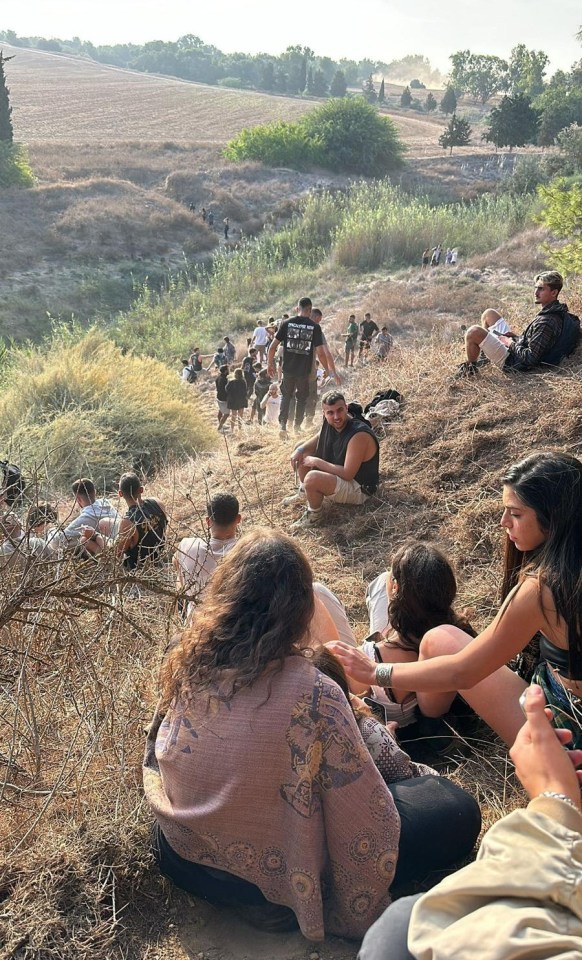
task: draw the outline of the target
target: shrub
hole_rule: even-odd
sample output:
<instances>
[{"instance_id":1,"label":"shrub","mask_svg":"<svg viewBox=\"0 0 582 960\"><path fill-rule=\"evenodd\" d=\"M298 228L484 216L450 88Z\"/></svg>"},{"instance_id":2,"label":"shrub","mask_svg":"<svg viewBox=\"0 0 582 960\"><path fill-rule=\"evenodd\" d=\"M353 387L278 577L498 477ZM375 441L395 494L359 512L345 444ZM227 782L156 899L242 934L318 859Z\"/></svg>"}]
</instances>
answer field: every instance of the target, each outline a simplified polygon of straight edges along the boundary
<instances>
[{"instance_id":1,"label":"shrub","mask_svg":"<svg viewBox=\"0 0 582 960\"><path fill-rule=\"evenodd\" d=\"M31 187L34 183L34 176L30 166L26 149L22 144L11 144L7 142L0 142L0 187Z\"/></svg>"},{"instance_id":2,"label":"shrub","mask_svg":"<svg viewBox=\"0 0 582 960\"><path fill-rule=\"evenodd\" d=\"M404 148L390 119L379 115L375 109L362 98L334 98L306 115L298 123L278 122L253 128L245 128L226 146L225 155L230 160L258 160L269 166L289 166L298 169L319 165L335 170L373 176L381 176L401 166Z\"/></svg>"},{"instance_id":3,"label":"shrub","mask_svg":"<svg viewBox=\"0 0 582 960\"><path fill-rule=\"evenodd\" d=\"M320 143L325 157L324 165L336 170L373 176L381 176L401 166L404 150L393 123L388 117L382 116L362 98L331 99L304 117L301 123L310 138L314 138Z\"/></svg>"},{"instance_id":4,"label":"shrub","mask_svg":"<svg viewBox=\"0 0 582 960\"><path fill-rule=\"evenodd\" d=\"M187 390L177 376L160 362L125 354L95 328L82 336L59 330L43 350L14 350L9 359L0 400L0 445L29 470L35 467L57 484L67 484L78 475L89 474L101 485L111 485L123 470L133 468L149 471L171 458L194 453L210 445L209 429L201 418L197 395Z\"/></svg>"},{"instance_id":5,"label":"shrub","mask_svg":"<svg viewBox=\"0 0 582 960\"><path fill-rule=\"evenodd\" d=\"M228 159L236 161L247 160L258 160L270 167L291 167L297 169L303 169L323 161L318 144L310 139L302 124L282 121L276 121L272 123L252 128L245 128L230 142L225 150L225 155Z\"/></svg>"},{"instance_id":6,"label":"shrub","mask_svg":"<svg viewBox=\"0 0 582 960\"><path fill-rule=\"evenodd\" d=\"M543 207L537 219L547 227L560 242L556 245L548 245L546 249L552 265L566 275L582 273L582 233L581 229L582 217L582 176L569 180L562 178L557 178L548 185L539 187L538 194L543 203Z\"/></svg>"}]
</instances>

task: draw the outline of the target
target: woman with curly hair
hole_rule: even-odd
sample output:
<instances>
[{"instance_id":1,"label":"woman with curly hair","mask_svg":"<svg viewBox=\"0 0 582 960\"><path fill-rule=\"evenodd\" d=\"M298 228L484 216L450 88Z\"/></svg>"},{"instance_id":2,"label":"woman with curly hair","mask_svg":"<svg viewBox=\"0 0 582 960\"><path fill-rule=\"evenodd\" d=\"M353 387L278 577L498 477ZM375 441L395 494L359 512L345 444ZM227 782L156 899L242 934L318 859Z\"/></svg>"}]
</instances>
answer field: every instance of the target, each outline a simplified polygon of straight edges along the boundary
<instances>
[{"instance_id":1,"label":"woman with curly hair","mask_svg":"<svg viewBox=\"0 0 582 960\"><path fill-rule=\"evenodd\" d=\"M195 611L193 622L167 657L162 670L162 698L149 734L144 767L144 790L156 817L155 838L160 869L182 888L211 900L243 906L248 917L281 929L297 922L306 938L319 940L327 933L360 938L387 905L398 853L399 819L391 793L366 751L347 699L336 684L313 665L309 641L315 605L310 565L295 542L279 532L260 528L243 537L211 578L202 604Z\"/></svg>"}]
</instances>

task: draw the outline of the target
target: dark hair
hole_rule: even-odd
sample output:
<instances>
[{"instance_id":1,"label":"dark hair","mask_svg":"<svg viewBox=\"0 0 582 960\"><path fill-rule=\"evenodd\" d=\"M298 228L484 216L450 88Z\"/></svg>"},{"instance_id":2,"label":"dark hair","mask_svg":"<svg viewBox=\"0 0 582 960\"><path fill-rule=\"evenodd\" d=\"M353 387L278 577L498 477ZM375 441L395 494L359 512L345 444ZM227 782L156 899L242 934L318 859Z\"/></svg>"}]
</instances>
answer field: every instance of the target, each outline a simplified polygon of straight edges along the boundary
<instances>
[{"instance_id":1,"label":"dark hair","mask_svg":"<svg viewBox=\"0 0 582 960\"><path fill-rule=\"evenodd\" d=\"M48 523L56 523L58 519L57 510L51 504L41 502L30 507L27 513L26 520L26 526L28 530L32 530L41 524Z\"/></svg>"},{"instance_id":2,"label":"dark hair","mask_svg":"<svg viewBox=\"0 0 582 960\"><path fill-rule=\"evenodd\" d=\"M92 480L87 478L82 478L72 482L72 491L76 497L80 496L91 501L94 501L96 497L96 489Z\"/></svg>"},{"instance_id":3,"label":"dark hair","mask_svg":"<svg viewBox=\"0 0 582 960\"><path fill-rule=\"evenodd\" d=\"M227 336L226 336L223 338L225 342L230 342L230 338Z\"/></svg>"},{"instance_id":4,"label":"dark hair","mask_svg":"<svg viewBox=\"0 0 582 960\"><path fill-rule=\"evenodd\" d=\"M541 582L548 587L552 594L557 614L566 623L571 675L578 676L582 671L582 462L569 454L556 452L539 452L531 455L510 468L503 478L503 483L511 488L523 503L534 510L539 524L546 537L543 543L533 551L525 553L518 550L512 541L506 538L502 592L503 600L519 580L529 572L536 572Z\"/></svg>"},{"instance_id":5,"label":"dark hair","mask_svg":"<svg viewBox=\"0 0 582 960\"><path fill-rule=\"evenodd\" d=\"M300 309L304 309L312 306L312 302L310 298L308 297L303 297L298 301L298 305Z\"/></svg>"},{"instance_id":6,"label":"dark hair","mask_svg":"<svg viewBox=\"0 0 582 960\"><path fill-rule=\"evenodd\" d=\"M318 316L321 318L323 315L321 310L317 308L314 308L312 311L312 318L314 314L315 315Z\"/></svg>"},{"instance_id":7,"label":"dark hair","mask_svg":"<svg viewBox=\"0 0 582 960\"><path fill-rule=\"evenodd\" d=\"M134 498L138 496L142 484L140 478L133 472L126 472L121 477L119 481L119 490L124 496L128 496Z\"/></svg>"},{"instance_id":8,"label":"dark hair","mask_svg":"<svg viewBox=\"0 0 582 960\"><path fill-rule=\"evenodd\" d=\"M561 274L556 271L544 271L534 277L536 283L541 280L543 284L547 285L552 290L560 292L563 287L563 278Z\"/></svg>"},{"instance_id":9,"label":"dark hair","mask_svg":"<svg viewBox=\"0 0 582 960\"><path fill-rule=\"evenodd\" d=\"M321 400L322 404L329 406L333 405L341 401L346 402L344 394L339 391L334 389L335 390L330 390L323 394Z\"/></svg>"},{"instance_id":10,"label":"dark hair","mask_svg":"<svg viewBox=\"0 0 582 960\"><path fill-rule=\"evenodd\" d=\"M239 502L235 496L227 493L220 493L213 496L207 505L207 515L217 526L227 527L231 525L240 514Z\"/></svg>"},{"instance_id":11,"label":"dark hair","mask_svg":"<svg viewBox=\"0 0 582 960\"><path fill-rule=\"evenodd\" d=\"M398 645L407 650L418 651L420 641L426 632L436 626L451 624L474 636L475 632L466 619L455 612L453 605L457 591L455 574L446 556L435 545L416 542L411 542L400 548L392 557L391 566L392 576L399 586L388 606L389 622L400 638Z\"/></svg>"},{"instance_id":12,"label":"dark hair","mask_svg":"<svg viewBox=\"0 0 582 960\"><path fill-rule=\"evenodd\" d=\"M192 624L183 634L180 642L169 655L162 669L162 703L166 708L175 697L186 703L211 687L220 687L216 694L222 700L230 700L238 690L252 686L269 664L278 664L281 670L286 657L300 654L308 641L308 631L315 607L311 569L307 559L294 540L280 532L269 528L258 528L244 536L227 555L209 581L204 603L196 608Z\"/></svg>"},{"instance_id":13,"label":"dark hair","mask_svg":"<svg viewBox=\"0 0 582 960\"><path fill-rule=\"evenodd\" d=\"M234 375L235 379L238 380L242 380L243 378L243 373L241 368L240 367L236 369L235 368Z\"/></svg>"},{"instance_id":14,"label":"dark hair","mask_svg":"<svg viewBox=\"0 0 582 960\"><path fill-rule=\"evenodd\" d=\"M225 376L229 374L229 366L225 364L219 367L219 372Z\"/></svg>"},{"instance_id":15,"label":"dark hair","mask_svg":"<svg viewBox=\"0 0 582 960\"><path fill-rule=\"evenodd\" d=\"M349 687L349 682L342 663L327 647L322 646L316 649L313 653L311 659L311 663L322 673L331 679L339 686L346 698L356 720L360 717L370 715L371 711L362 702L361 706L356 706L353 701Z\"/></svg>"}]
</instances>

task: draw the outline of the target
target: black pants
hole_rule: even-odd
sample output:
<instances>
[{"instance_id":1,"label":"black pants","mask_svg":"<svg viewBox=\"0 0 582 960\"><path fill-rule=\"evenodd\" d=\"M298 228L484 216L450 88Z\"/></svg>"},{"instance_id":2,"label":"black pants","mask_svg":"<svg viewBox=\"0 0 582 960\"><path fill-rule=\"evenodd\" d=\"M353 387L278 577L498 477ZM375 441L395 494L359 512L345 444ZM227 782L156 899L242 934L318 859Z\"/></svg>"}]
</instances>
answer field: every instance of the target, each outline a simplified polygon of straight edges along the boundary
<instances>
[{"instance_id":1,"label":"black pants","mask_svg":"<svg viewBox=\"0 0 582 960\"><path fill-rule=\"evenodd\" d=\"M166 839L157 821L153 829L153 852L161 873L183 890L210 902L235 906L248 905L264 905L268 902L258 887L251 883L224 871L210 868L182 858L175 852Z\"/></svg>"},{"instance_id":2,"label":"black pants","mask_svg":"<svg viewBox=\"0 0 582 960\"><path fill-rule=\"evenodd\" d=\"M294 377L284 373L281 383L281 390L282 398L280 410L279 421L282 429L286 429L289 412L289 408L292 398L295 398L295 427L300 426L304 418L306 402L309 394L309 376L305 377Z\"/></svg>"},{"instance_id":3,"label":"black pants","mask_svg":"<svg viewBox=\"0 0 582 960\"><path fill-rule=\"evenodd\" d=\"M314 419L318 400L317 391L318 381L316 375L312 375L309 379L309 391L306 405L305 414L308 420Z\"/></svg>"},{"instance_id":4,"label":"black pants","mask_svg":"<svg viewBox=\"0 0 582 960\"><path fill-rule=\"evenodd\" d=\"M431 872L448 870L463 860L471 853L481 828L481 816L479 806L471 795L445 777L427 775L389 784L401 821L401 831L397 866L392 888L423 881Z\"/></svg>"},{"instance_id":5,"label":"black pants","mask_svg":"<svg viewBox=\"0 0 582 960\"><path fill-rule=\"evenodd\" d=\"M367 932L363 941L357 960L414 960L413 956L408 949L407 944L408 931L412 909L421 894L405 897L393 902Z\"/></svg>"}]
</instances>

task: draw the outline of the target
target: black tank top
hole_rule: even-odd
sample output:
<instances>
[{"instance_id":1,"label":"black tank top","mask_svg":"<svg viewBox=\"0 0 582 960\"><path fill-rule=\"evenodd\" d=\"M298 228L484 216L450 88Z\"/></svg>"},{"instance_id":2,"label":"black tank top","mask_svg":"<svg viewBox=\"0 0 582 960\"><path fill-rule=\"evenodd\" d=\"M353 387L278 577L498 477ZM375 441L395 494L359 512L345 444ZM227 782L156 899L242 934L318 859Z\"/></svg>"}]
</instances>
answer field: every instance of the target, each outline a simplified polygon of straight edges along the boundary
<instances>
[{"instance_id":1,"label":"black tank top","mask_svg":"<svg viewBox=\"0 0 582 960\"><path fill-rule=\"evenodd\" d=\"M164 545L167 522L167 517L156 501L147 497L139 503L129 507L126 517L134 524L138 535L137 543L125 552L124 565L130 569L134 569L146 560L159 562L162 549Z\"/></svg>"},{"instance_id":2,"label":"black tank top","mask_svg":"<svg viewBox=\"0 0 582 960\"><path fill-rule=\"evenodd\" d=\"M335 465L343 466L345 462L347 447L350 441L357 433L366 432L374 439L376 450L372 458L362 463L354 478L360 485L364 493L371 494L375 493L379 482L379 442L370 427L361 420L351 419L343 430L339 433L325 421L322 426L320 433L316 451L317 456Z\"/></svg>"}]
</instances>

